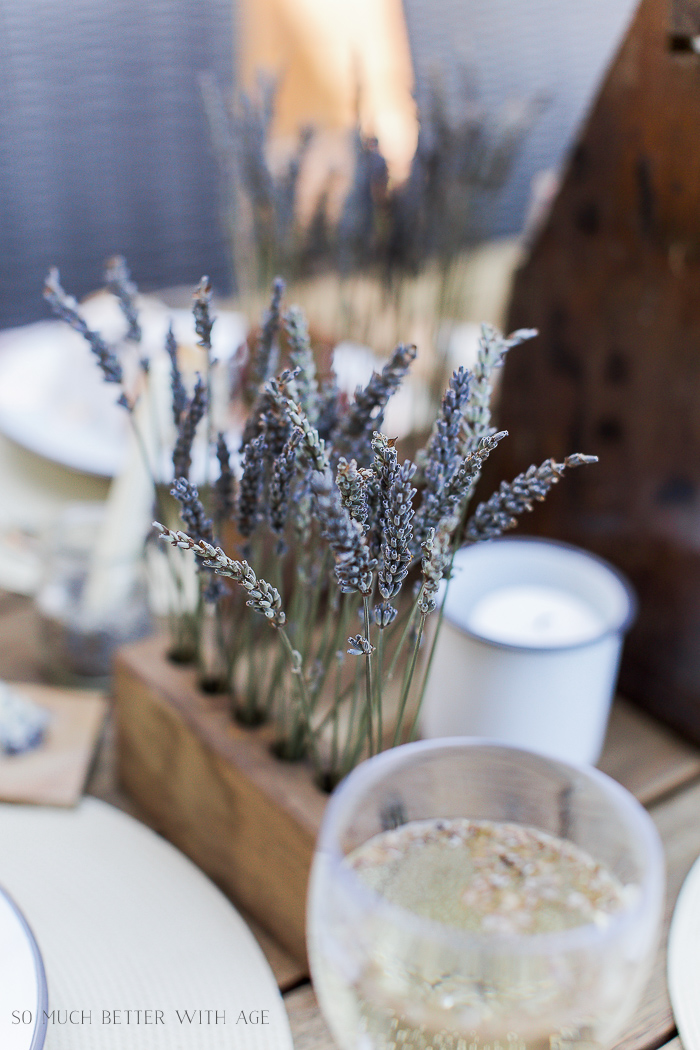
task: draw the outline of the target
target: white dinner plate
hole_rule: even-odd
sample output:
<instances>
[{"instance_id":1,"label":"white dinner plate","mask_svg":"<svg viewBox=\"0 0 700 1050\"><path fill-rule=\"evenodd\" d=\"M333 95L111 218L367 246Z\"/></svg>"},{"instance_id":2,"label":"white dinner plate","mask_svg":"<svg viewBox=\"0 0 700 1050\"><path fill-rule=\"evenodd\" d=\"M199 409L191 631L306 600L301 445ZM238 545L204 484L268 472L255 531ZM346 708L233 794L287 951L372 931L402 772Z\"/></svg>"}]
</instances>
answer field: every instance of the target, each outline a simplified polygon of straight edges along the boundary
<instances>
[{"instance_id":1,"label":"white dinner plate","mask_svg":"<svg viewBox=\"0 0 700 1050\"><path fill-rule=\"evenodd\" d=\"M83 473L112 478L121 471L126 453L128 420L124 409L116 404L120 391L118 386L104 382L95 358L84 340L61 321L47 321L0 332L0 431L21 446L43 457ZM177 340L186 350L195 346L197 339L190 311L168 309L156 300L145 298L141 318L144 331L144 352L150 355L162 353L168 325L171 320ZM88 300L81 309L88 322L103 334L108 343L117 342L125 327L116 304L110 297L100 295ZM229 360L246 337L243 315L224 311L217 316L212 333L213 353L222 361Z\"/></svg>"},{"instance_id":2,"label":"white dinner plate","mask_svg":"<svg viewBox=\"0 0 700 1050\"><path fill-rule=\"evenodd\" d=\"M282 998L268 964L250 930L224 895L183 854L146 827L114 807L88 797L74 810L0 804L0 881L20 907L36 937L44 962L48 986L46 1050L241 1050L292 1050L291 1034ZM12 1010L34 1009L36 991L7 993L0 983L0 1002ZM30 1050L30 1042L7 1043L0 1027L1 1050ZM25 949L26 967L32 966L29 950Z\"/></svg>"},{"instance_id":3,"label":"white dinner plate","mask_svg":"<svg viewBox=\"0 0 700 1050\"><path fill-rule=\"evenodd\" d=\"M668 979L669 993L678 1030L684 1050L700 1050L700 858L698 858L687 877L681 890L674 912L670 930L668 948Z\"/></svg>"},{"instance_id":4,"label":"white dinner plate","mask_svg":"<svg viewBox=\"0 0 700 1050\"><path fill-rule=\"evenodd\" d=\"M43 962L34 937L24 917L10 897L0 888L0 1046L5 1050L41 1050L45 1040L45 1028L42 1022L47 1005L47 991Z\"/></svg>"}]
</instances>

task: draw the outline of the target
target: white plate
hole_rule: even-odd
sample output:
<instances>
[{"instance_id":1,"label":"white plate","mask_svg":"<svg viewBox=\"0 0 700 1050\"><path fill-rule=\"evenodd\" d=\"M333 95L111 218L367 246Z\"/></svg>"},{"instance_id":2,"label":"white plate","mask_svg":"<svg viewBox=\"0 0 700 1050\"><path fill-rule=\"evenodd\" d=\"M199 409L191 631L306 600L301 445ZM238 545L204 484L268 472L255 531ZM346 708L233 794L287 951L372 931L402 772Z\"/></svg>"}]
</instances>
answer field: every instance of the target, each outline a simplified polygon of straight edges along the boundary
<instances>
[{"instance_id":1,"label":"white plate","mask_svg":"<svg viewBox=\"0 0 700 1050\"><path fill-rule=\"evenodd\" d=\"M46 1050L234 1050L292 1050L291 1033L282 999L271 970L250 930L223 894L183 855L145 826L103 802L87 797L76 810L0 805L0 880L22 909L32 927L43 956L48 983L48 1014ZM156 1020L155 1010L161 1011L162 1023Z\"/></svg>"},{"instance_id":2,"label":"white plate","mask_svg":"<svg viewBox=\"0 0 700 1050\"><path fill-rule=\"evenodd\" d=\"M17 907L7 894L0 890L0 1046L5 1050L41 1050L44 1044L45 1029L42 1023L43 1014L47 1007L47 992L43 963L34 937L26 921Z\"/></svg>"},{"instance_id":3,"label":"white plate","mask_svg":"<svg viewBox=\"0 0 700 1050\"><path fill-rule=\"evenodd\" d=\"M679 895L671 924L668 948L668 979L669 993L678 1030L684 1050L700 1050L700 858L698 858L687 877Z\"/></svg>"},{"instance_id":4,"label":"white plate","mask_svg":"<svg viewBox=\"0 0 700 1050\"><path fill-rule=\"evenodd\" d=\"M61 322L47 321L0 333L0 431L21 446L43 457L83 473L107 477L115 476L122 468L126 451L128 422L124 409L116 404L120 391L118 386L104 382L94 356L85 341ZM196 344L192 315L188 310L168 310L158 301L147 299L142 312L145 352L151 355L162 352L168 324L171 320L179 343L188 349ZM83 312L88 322L101 331L109 343L118 341L124 326L115 303L106 296L97 296L84 303ZM245 338L245 326L242 314L222 313L217 316L212 335L214 353L221 361L228 360Z\"/></svg>"}]
</instances>

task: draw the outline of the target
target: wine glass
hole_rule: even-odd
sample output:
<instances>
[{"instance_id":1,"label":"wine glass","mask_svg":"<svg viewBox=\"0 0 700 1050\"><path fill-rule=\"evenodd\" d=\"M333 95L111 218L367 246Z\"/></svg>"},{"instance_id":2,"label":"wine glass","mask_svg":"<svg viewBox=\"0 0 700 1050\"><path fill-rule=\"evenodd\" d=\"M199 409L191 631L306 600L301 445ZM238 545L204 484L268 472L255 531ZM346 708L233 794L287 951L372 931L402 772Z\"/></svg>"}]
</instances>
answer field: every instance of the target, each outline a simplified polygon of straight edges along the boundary
<instances>
[{"instance_id":1,"label":"wine glass","mask_svg":"<svg viewBox=\"0 0 700 1050\"><path fill-rule=\"evenodd\" d=\"M594 768L574 766L514 748L465 737L412 743L382 753L356 768L331 797L323 820L311 875L308 912L308 944L312 975L322 1011L341 1050L551 1050L610 1047L632 1014L649 976L658 941L664 898L664 859L658 833L644 808L620 785ZM345 858L379 833L415 821L449 821L456 818L521 825L563 839L584 851L619 881L621 906L602 923L589 922L556 932L523 933L469 932L406 909L370 888ZM426 880L426 893L436 892L434 881Z\"/></svg>"}]
</instances>

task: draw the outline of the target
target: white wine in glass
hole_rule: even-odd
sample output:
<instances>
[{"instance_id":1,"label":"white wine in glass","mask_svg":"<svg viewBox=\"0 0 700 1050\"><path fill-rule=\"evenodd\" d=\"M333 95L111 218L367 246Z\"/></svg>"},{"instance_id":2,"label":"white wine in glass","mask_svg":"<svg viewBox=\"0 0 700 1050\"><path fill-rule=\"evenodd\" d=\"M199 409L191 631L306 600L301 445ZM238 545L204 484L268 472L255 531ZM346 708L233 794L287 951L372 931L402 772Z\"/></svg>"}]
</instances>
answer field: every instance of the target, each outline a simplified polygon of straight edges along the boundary
<instances>
[{"instance_id":1,"label":"white wine in glass","mask_svg":"<svg viewBox=\"0 0 700 1050\"><path fill-rule=\"evenodd\" d=\"M320 836L309 897L309 950L314 982L324 1014L342 1050L555 1050L579 1047L610 1047L632 1013L647 978L658 938L663 896L663 855L655 828L644 810L624 789L598 771L581 769L512 748L454 739L409 745L389 751L358 768L331 798Z\"/></svg>"}]
</instances>

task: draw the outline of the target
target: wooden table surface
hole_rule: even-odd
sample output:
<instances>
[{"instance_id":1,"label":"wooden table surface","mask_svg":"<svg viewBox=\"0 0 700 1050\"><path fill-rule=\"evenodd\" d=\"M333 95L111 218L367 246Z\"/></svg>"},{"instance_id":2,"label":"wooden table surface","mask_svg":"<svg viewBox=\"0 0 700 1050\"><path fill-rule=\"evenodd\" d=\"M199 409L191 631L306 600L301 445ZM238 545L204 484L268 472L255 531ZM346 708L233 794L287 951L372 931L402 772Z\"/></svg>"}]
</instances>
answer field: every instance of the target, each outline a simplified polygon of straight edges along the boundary
<instances>
[{"instance_id":1,"label":"wooden table surface","mask_svg":"<svg viewBox=\"0 0 700 1050\"><path fill-rule=\"evenodd\" d=\"M622 700L618 700L614 707L605 748L600 767L632 791L649 810L659 830L666 849L668 889L665 923L667 932L674 903L686 875L700 851L700 751ZM276 976L288 1011L296 1050L333 1050L335 1045L321 1017L306 971L269 936L249 920ZM34 611L29 600L0 592L0 678L10 681L40 681L38 638ZM680 1050L666 987L666 939L664 935L654 971L640 1007L619 1045L624 1050ZM146 819L134 803L120 788L116 780L113 732L109 721L86 790L142 819Z\"/></svg>"}]
</instances>

